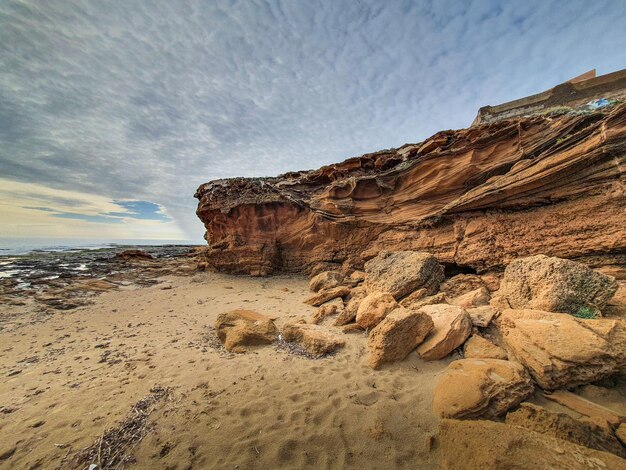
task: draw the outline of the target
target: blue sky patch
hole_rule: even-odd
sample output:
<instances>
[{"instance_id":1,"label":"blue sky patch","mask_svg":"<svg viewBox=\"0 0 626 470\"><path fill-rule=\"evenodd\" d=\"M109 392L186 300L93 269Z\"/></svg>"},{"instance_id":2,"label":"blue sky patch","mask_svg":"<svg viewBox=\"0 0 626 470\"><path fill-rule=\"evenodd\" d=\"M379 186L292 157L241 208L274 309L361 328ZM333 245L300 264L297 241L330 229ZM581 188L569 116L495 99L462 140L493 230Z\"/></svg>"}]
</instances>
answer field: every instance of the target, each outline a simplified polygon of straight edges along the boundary
<instances>
[{"instance_id":1,"label":"blue sky patch","mask_svg":"<svg viewBox=\"0 0 626 470\"><path fill-rule=\"evenodd\" d=\"M127 212L110 212L106 215L121 217L146 220L162 221L165 222L171 220L168 216L162 212L162 207L158 204L148 201L123 201L115 200L113 202L127 210Z\"/></svg>"}]
</instances>

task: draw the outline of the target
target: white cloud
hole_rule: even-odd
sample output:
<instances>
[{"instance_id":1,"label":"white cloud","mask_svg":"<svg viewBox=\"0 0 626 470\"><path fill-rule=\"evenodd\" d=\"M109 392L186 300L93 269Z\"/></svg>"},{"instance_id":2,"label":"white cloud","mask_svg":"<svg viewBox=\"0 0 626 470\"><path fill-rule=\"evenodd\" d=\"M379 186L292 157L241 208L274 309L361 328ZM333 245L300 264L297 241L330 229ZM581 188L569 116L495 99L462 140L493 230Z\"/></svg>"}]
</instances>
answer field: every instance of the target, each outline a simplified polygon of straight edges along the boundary
<instances>
[{"instance_id":1,"label":"white cloud","mask_svg":"<svg viewBox=\"0 0 626 470\"><path fill-rule=\"evenodd\" d=\"M0 173L7 179L97 195L108 201L120 199L147 200L163 205L190 238L198 238L204 230L196 218L193 194L198 185L215 177L272 175L290 170L311 168L360 154L420 140L441 129L468 126L480 106L502 102L542 90L596 66L604 73L622 68L626 62L626 37L623 33L626 1L530 1L526 2L394 1L186 1L8 0L0 4Z\"/></svg>"}]
</instances>

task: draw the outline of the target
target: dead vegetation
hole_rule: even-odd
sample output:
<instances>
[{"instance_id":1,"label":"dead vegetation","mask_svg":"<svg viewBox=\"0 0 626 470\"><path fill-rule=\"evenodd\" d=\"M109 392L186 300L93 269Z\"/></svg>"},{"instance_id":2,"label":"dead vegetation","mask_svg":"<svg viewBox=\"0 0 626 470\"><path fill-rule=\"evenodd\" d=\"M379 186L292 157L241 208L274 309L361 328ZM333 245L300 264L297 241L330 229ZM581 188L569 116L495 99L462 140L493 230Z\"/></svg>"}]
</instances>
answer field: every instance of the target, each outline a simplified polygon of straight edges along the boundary
<instances>
[{"instance_id":1,"label":"dead vegetation","mask_svg":"<svg viewBox=\"0 0 626 470\"><path fill-rule=\"evenodd\" d=\"M127 464L135 462L131 452L135 447L152 428L148 423L148 418L159 402L166 400L170 397L170 389L156 386L150 390L151 394L145 397L133 405L126 419L113 428L106 429L100 437L96 439L92 445L76 453L69 463L69 468L78 469L86 469L96 464L98 470L121 469Z\"/></svg>"}]
</instances>

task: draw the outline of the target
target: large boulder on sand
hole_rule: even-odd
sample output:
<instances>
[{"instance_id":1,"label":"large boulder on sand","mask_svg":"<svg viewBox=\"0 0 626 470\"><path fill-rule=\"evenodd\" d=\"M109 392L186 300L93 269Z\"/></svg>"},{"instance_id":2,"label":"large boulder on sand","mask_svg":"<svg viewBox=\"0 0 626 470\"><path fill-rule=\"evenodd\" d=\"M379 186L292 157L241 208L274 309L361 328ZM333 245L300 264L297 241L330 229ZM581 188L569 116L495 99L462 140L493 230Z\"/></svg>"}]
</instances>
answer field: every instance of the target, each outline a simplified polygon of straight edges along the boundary
<instances>
[{"instance_id":1,"label":"large boulder on sand","mask_svg":"<svg viewBox=\"0 0 626 470\"><path fill-rule=\"evenodd\" d=\"M422 359L429 360L438 360L444 358L455 349L463 344L471 333L472 326L470 317L465 310L459 307L445 304L436 304L421 307L419 311L425 313L431 317L434 324L434 328L422 344L417 348L417 352Z\"/></svg>"},{"instance_id":2,"label":"large boulder on sand","mask_svg":"<svg viewBox=\"0 0 626 470\"><path fill-rule=\"evenodd\" d=\"M508 469L526 469L610 470L626 468L626 461L616 455L592 449L516 426L485 420L463 420L445 419L440 421L438 439L440 451L440 466L443 470Z\"/></svg>"},{"instance_id":3,"label":"large boulder on sand","mask_svg":"<svg viewBox=\"0 0 626 470\"><path fill-rule=\"evenodd\" d=\"M591 312L592 314L599 315L600 311L613 296L617 290L618 285L614 278L591 269L583 264L568 260L542 255L538 255L515 260L506 267L499 291L492 304L500 309L511 308L528 308L538 310L576 314Z\"/></svg>"},{"instance_id":4,"label":"large boulder on sand","mask_svg":"<svg viewBox=\"0 0 626 470\"><path fill-rule=\"evenodd\" d=\"M335 334L320 326L316 325L301 323L292 323L284 325L282 332L283 339L288 342L293 342L297 343L309 353L313 357L320 357L344 346L346 342Z\"/></svg>"},{"instance_id":5,"label":"large boulder on sand","mask_svg":"<svg viewBox=\"0 0 626 470\"><path fill-rule=\"evenodd\" d=\"M568 314L564 314L525 309L519 310L504 310L496 322L509 356L513 356L527 368L540 387L549 390L564 388L590 383L610 376L617 372L623 361L623 351L617 346L621 330L617 321L604 319L580 320Z\"/></svg>"},{"instance_id":6,"label":"large boulder on sand","mask_svg":"<svg viewBox=\"0 0 626 470\"><path fill-rule=\"evenodd\" d=\"M278 330L271 318L257 312L246 310L235 310L219 314L215 323L216 332L219 339L227 350L233 352L246 352L246 346L253 346L273 343L276 339L278 335Z\"/></svg>"},{"instance_id":7,"label":"large boulder on sand","mask_svg":"<svg viewBox=\"0 0 626 470\"><path fill-rule=\"evenodd\" d=\"M410 310L399 307L392 312L371 331L368 340L368 348L370 352L369 365L375 370L383 364L402 360L419 345L433 328L433 322L429 315L418 311Z\"/></svg>"},{"instance_id":8,"label":"large boulder on sand","mask_svg":"<svg viewBox=\"0 0 626 470\"><path fill-rule=\"evenodd\" d=\"M520 364L508 361L492 359L461 359L451 363L440 376L434 390L433 403L433 409L440 417L461 419L482 417L491 418L501 415L511 408L517 405L533 393L534 387L529 375Z\"/></svg>"},{"instance_id":9,"label":"large boulder on sand","mask_svg":"<svg viewBox=\"0 0 626 470\"><path fill-rule=\"evenodd\" d=\"M518 409L507 414L506 423L514 426L518 426L556 438L566 440L582 446L615 454L623 458L626 457L626 451L614 434L607 426L601 426L589 420L576 419L564 413L555 412L530 403L522 403Z\"/></svg>"},{"instance_id":10,"label":"large boulder on sand","mask_svg":"<svg viewBox=\"0 0 626 470\"><path fill-rule=\"evenodd\" d=\"M481 287L481 288L468 292L451 300L449 303L455 305L459 306L466 309L484 306L488 305L491 298L490 294L486 287Z\"/></svg>"},{"instance_id":11,"label":"large boulder on sand","mask_svg":"<svg viewBox=\"0 0 626 470\"><path fill-rule=\"evenodd\" d=\"M338 286L343 282L344 276L340 272L334 271L324 271L311 278L309 282L309 289L314 292L317 292L323 289L328 289L333 288Z\"/></svg>"},{"instance_id":12,"label":"large boulder on sand","mask_svg":"<svg viewBox=\"0 0 626 470\"><path fill-rule=\"evenodd\" d=\"M444 270L435 257L429 253L408 251L382 252L377 256L365 263L365 271L366 275L365 284L369 291L385 291L391 293L395 299L399 300L419 289L423 290L423 296L435 294L444 278Z\"/></svg>"},{"instance_id":13,"label":"large boulder on sand","mask_svg":"<svg viewBox=\"0 0 626 470\"><path fill-rule=\"evenodd\" d=\"M373 292L365 297L360 303L357 311L356 322L362 329L369 329L373 328L381 322L388 314L399 306L392 295L386 292Z\"/></svg>"}]
</instances>

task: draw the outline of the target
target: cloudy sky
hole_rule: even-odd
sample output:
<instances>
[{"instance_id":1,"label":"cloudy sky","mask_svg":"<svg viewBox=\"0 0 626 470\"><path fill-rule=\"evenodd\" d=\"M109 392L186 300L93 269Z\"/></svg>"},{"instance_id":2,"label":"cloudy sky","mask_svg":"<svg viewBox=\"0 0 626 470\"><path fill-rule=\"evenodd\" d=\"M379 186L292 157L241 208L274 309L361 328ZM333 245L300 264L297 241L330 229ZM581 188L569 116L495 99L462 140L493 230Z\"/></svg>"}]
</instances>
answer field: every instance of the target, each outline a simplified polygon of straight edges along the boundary
<instances>
[{"instance_id":1,"label":"cloudy sky","mask_svg":"<svg viewBox=\"0 0 626 470\"><path fill-rule=\"evenodd\" d=\"M503 102L543 90L594 67L602 74L626 68L626 1L487 1L227 0L0 0L0 237L61 237L201 239L204 230L195 217L194 191L202 182L223 177L272 175L291 170L311 168L368 152L422 140L440 129L468 127L480 106Z\"/></svg>"}]
</instances>

